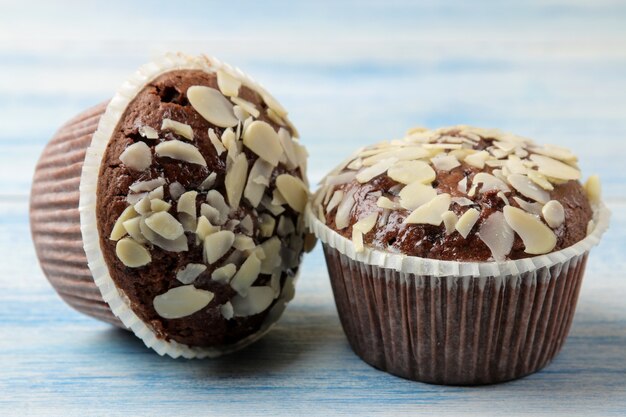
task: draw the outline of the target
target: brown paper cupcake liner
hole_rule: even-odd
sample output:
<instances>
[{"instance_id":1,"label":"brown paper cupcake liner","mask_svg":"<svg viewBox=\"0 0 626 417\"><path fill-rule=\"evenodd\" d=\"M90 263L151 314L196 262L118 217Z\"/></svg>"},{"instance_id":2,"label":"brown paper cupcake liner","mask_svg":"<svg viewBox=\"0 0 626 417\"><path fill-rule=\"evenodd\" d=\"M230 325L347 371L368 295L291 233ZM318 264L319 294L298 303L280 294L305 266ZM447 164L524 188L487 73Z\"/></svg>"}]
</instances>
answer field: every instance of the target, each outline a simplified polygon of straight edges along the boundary
<instances>
[{"instance_id":1,"label":"brown paper cupcake liner","mask_svg":"<svg viewBox=\"0 0 626 417\"><path fill-rule=\"evenodd\" d=\"M521 377L540 370L553 359L562 347L571 325L589 251L597 243L608 226L610 212L601 204L594 211L595 229L584 239L571 247L545 255L513 261L479 263L442 261L389 253L366 247L363 252L356 252L352 242L327 227L307 208L307 225L322 242L339 317L352 349L367 363L377 368L408 379L438 384L459 385L491 384Z\"/></svg>"}]
</instances>

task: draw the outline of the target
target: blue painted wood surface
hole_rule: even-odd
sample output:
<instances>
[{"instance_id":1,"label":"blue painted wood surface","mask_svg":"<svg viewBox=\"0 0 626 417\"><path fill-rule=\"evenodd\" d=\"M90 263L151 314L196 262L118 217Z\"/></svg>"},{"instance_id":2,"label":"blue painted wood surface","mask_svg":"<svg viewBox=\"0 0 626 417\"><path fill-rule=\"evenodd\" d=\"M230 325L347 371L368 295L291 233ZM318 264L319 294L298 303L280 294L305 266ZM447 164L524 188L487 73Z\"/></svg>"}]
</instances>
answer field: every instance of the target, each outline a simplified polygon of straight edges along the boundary
<instances>
[{"instance_id":1,"label":"blue painted wood surface","mask_svg":"<svg viewBox=\"0 0 626 417\"><path fill-rule=\"evenodd\" d=\"M228 3L144 1L66 2L0 1L0 338L0 415L90 415L440 415L626 415L626 210L626 43L626 3L618 1L416 2L394 1ZM614 213L611 228L591 257L571 334L559 357L542 372L512 383L478 388L441 387L406 381L372 369L352 354L338 322L320 248L306 257L296 297L275 329L266 338L241 352L218 360L188 361L158 357L128 333L79 315L61 302L48 285L36 263L27 221L27 202L32 169L46 141L63 121L86 107L108 98L134 69L163 51L207 52L244 69L267 86L287 106L310 152L310 177L314 182L356 146L398 136L413 124L435 126L462 123L504 128L542 141L568 146L580 155L582 172L602 175L605 198Z\"/></svg>"}]
</instances>

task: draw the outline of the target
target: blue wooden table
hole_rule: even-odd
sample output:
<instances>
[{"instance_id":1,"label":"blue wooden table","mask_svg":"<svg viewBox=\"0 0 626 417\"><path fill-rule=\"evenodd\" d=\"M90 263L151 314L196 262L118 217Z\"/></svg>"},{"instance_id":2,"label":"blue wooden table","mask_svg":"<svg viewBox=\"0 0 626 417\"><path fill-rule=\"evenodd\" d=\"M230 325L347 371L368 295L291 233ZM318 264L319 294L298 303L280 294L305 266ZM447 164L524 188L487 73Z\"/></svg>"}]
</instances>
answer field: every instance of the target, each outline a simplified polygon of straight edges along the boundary
<instances>
[{"instance_id":1,"label":"blue wooden table","mask_svg":"<svg viewBox=\"0 0 626 417\"><path fill-rule=\"evenodd\" d=\"M626 415L626 168L626 3L617 1L425 2L416 5L409 1L284 3L270 0L261 5L237 3L219 4L149 1L66 2L64 6L22 0L0 2L0 349L0 416L57 415L64 417L94 415L423 415ZM216 360L190 361L159 357L132 335L75 313L52 292L36 262L27 219L29 189L34 164L46 141L60 124L83 108L108 98L138 65L172 49L193 53L207 52L244 69L267 86L287 106L310 152L310 176L314 183L354 147L399 135L415 123L432 127L462 123L502 128L543 141L566 146L579 153L584 174L599 173L603 180L605 199L613 212L611 228L592 254L570 336L558 358L542 372L508 384L473 388L435 386L402 380L370 368L352 353L339 324L320 248L305 258L296 298L274 330L266 338L241 352Z\"/></svg>"}]
</instances>

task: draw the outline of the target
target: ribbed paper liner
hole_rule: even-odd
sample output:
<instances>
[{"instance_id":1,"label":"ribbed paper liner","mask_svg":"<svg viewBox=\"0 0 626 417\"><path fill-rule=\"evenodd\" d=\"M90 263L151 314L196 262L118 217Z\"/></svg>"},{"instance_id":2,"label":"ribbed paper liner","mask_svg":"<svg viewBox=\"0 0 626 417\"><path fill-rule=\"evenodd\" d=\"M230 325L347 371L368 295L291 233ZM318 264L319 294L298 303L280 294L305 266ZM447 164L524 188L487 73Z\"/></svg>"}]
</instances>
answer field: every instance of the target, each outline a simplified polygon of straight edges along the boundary
<instances>
[{"instance_id":1,"label":"ribbed paper liner","mask_svg":"<svg viewBox=\"0 0 626 417\"><path fill-rule=\"evenodd\" d=\"M73 119L61 128L45 149L36 168L31 197L31 229L38 257L45 275L64 300L77 310L91 316L131 330L149 347L162 355L191 358L214 357L238 350L261 338L279 318L289 300L281 297L272 308L259 331L232 345L207 348L190 346L157 338L155 332L132 311L126 296L115 286L104 260L100 245L96 216L96 193L100 167L107 145L127 107L133 99L148 83L164 73L180 69L201 70L211 73L223 68L236 73L245 84L264 95L269 95L265 89L242 72L208 56L192 57L181 54L170 54L139 69L122 87L109 103L92 108Z\"/></svg>"},{"instance_id":2,"label":"ribbed paper liner","mask_svg":"<svg viewBox=\"0 0 626 417\"><path fill-rule=\"evenodd\" d=\"M353 243L329 228L317 219L307 206L307 225L322 242L340 320L352 348L364 361L377 368L408 379L440 384L463 385L489 384L518 378L540 370L559 352L570 328L589 250L596 244L608 226L610 212L603 205L595 211L596 227L591 234L571 247L553 253L520 260L501 262L450 262L388 253L370 248L356 254Z\"/></svg>"}]
</instances>

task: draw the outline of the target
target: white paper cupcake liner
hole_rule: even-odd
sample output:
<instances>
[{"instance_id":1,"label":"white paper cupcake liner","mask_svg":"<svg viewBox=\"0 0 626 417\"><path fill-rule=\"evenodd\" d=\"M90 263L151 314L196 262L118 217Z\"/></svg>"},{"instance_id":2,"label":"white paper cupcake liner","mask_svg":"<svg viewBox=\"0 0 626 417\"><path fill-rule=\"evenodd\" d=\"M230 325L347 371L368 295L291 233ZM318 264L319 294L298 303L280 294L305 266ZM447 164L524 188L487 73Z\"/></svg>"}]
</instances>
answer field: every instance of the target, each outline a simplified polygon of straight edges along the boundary
<instances>
[{"instance_id":1,"label":"white paper cupcake liner","mask_svg":"<svg viewBox=\"0 0 626 417\"><path fill-rule=\"evenodd\" d=\"M193 358L215 357L238 350L256 341L269 331L273 324L277 321L289 300L280 297L271 310L259 331L234 344L220 347L192 347L179 343L158 338L152 328L145 323L134 313L126 296L115 285L110 275L101 250L96 213L97 187L100 168L108 143L127 107L136 96L150 82L162 74L175 70L201 70L212 74L221 69L236 73L244 84L257 91L266 99L273 99L263 87L241 71L208 56L193 57L181 54L169 54L158 60L143 66L125 82L109 103L99 122L98 127L92 138L84 160L80 182L79 210L80 214L80 229L82 236L83 246L94 281L101 293L102 297L117 318L149 347L161 355L168 355L174 358L178 357ZM291 293L283 290L283 294Z\"/></svg>"}]
</instances>

